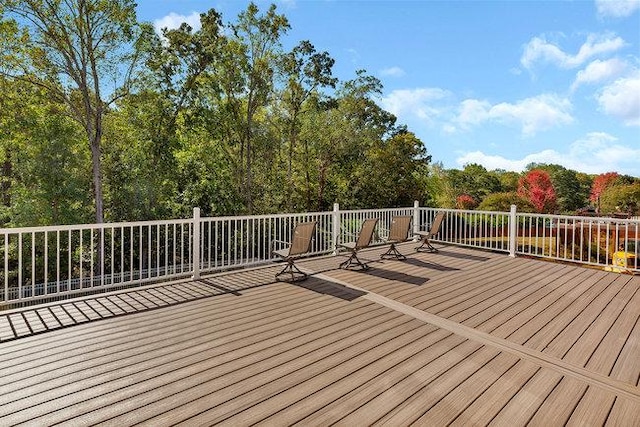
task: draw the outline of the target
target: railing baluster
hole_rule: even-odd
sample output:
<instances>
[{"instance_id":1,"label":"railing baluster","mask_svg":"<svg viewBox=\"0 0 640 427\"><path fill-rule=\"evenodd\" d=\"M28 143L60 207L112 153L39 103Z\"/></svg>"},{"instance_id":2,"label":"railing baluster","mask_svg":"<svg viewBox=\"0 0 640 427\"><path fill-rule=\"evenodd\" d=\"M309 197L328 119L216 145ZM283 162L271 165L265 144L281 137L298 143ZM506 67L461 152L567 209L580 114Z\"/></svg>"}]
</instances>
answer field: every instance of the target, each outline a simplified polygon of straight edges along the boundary
<instances>
[{"instance_id":1,"label":"railing baluster","mask_svg":"<svg viewBox=\"0 0 640 427\"><path fill-rule=\"evenodd\" d=\"M4 296L3 301L5 302L10 300L9 291L9 283L8 279L9 273L9 234L5 232L4 237L4 273L5 271L4 278Z\"/></svg>"},{"instance_id":2,"label":"railing baluster","mask_svg":"<svg viewBox=\"0 0 640 427\"><path fill-rule=\"evenodd\" d=\"M48 232L44 230L44 285L43 294L48 294Z\"/></svg>"}]
</instances>

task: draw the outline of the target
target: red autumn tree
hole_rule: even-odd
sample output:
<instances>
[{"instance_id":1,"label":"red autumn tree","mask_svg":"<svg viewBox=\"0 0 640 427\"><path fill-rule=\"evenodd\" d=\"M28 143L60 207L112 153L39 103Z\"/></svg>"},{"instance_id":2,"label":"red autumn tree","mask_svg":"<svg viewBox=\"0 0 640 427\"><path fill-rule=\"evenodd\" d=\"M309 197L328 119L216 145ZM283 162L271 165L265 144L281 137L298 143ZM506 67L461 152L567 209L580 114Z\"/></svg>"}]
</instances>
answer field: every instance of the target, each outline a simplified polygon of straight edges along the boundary
<instances>
[{"instance_id":1,"label":"red autumn tree","mask_svg":"<svg viewBox=\"0 0 640 427\"><path fill-rule=\"evenodd\" d=\"M467 210L471 210L475 208L478 204L476 200L471 196L467 194L462 194L457 197L456 202L456 207L459 209Z\"/></svg>"},{"instance_id":2,"label":"red autumn tree","mask_svg":"<svg viewBox=\"0 0 640 427\"><path fill-rule=\"evenodd\" d=\"M619 174L616 172L609 172L598 175L594 178L589 199L592 202L596 205L598 212L599 210L599 205L600 197L605 189L611 186L619 178Z\"/></svg>"},{"instance_id":3,"label":"red autumn tree","mask_svg":"<svg viewBox=\"0 0 640 427\"><path fill-rule=\"evenodd\" d=\"M535 169L530 171L524 176L519 179L518 186L518 195L531 202L538 213L551 213L556 209L557 203L556 194L549 175L546 171L539 169Z\"/></svg>"}]
</instances>

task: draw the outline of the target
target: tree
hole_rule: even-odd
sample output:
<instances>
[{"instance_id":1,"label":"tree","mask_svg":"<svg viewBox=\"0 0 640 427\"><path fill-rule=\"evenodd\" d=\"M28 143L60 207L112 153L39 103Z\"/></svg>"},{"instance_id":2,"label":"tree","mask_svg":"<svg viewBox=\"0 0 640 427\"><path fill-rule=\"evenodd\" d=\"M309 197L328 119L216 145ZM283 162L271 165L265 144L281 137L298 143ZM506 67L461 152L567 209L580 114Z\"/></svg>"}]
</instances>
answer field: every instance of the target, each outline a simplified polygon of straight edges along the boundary
<instances>
[{"instance_id":1,"label":"tree","mask_svg":"<svg viewBox=\"0 0 640 427\"><path fill-rule=\"evenodd\" d=\"M571 213L585 206L588 196L581 184L576 171L570 170L560 165L552 164L538 164L534 163L527 166L530 171L536 169L546 171L549 175L554 189L556 193L558 209L564 213Z\"/></svg>"},{"instance_id":2,"label":"tree","mask_svg":"<svg viewBox=\"0 0 640 427\"><path fill-rule=\"evenodd\" d=\"M254 3L250 3L246 10L238 16L238 22L231 27L235 41L231 46L241 48L237 57L234 65L241 74L244 84L241 90L245 97L244 104L244 111L241 117L241 153L244 153L244 166L245 176L243 193L245 194L248 212L253 213L253 185L252 174L254 123L259 108L266 106L273 91L274 74L279 62L280 37L290 28L287 18L283 15L276 14L276 7L273 3L265 15L258 15L259 9Z\"/></svg>"},{"instance_id":3,"label":"tree","mask_svg":"<svg viewBox=\"0 0 640 427\"><path fill-rule=\"evenodd\" d=\"M34 226L91 222L91 212L85 207L91 204L87 185L90 179L88 152L84 147L81 128L63 113L65 106L50 101L42 88L0 76L0 162L1 166L0 205L1 215L0 226Z\"/></svg>"},{"instance_id":4,"label":"tree","mask_svg":"<svg viewBox=\"0 0 640 427\"><path fill-rule=\"evenodd\" d=\"M367 151L365 164L359 171L359 188L361 193L358 198L363 201L365 206L376 206L386 207L405 206L417 199L423 199L422 189L417 185L417 175L422 172L421 168L427 165L430 159L421 140L403 127L397 133L390 138L374 143L371 148Z\"/></svg>"},{"instance_id":5,"label":"tree","mask_svg":"<svg viewBox=\"0 0 640 427\"><path fill-rule=\"evenodd\" d=\"M11 65L20 67L1 71L6 75L45 88L53 99L65 103L71 117L81 124L86 134L91 152L94 200L96 222L100 223L104 220L101 161L103 119L110 105L129 92L141 52L142 31L136 20L135 3L131 0L114 0L110 1L94 0L3 0L4 13L17 19L13 22L22 27L23 33L12 52L13 58Z\"/></svg>"},{"instance_id":6,"label":"tree","mask_svg":"<svg viewBox=\"0 0 640 427\"><path fill-rule=\"evenodd\" d=\"M624 213L630 215L638 215L640 212L640 181L633 184L607 186L600 195L600 205L603 213Z\"/></svg>"},{"instance_id":7,"label":"tree","mask_svg":"<svg viewBox=\"0 0 640 427\"><path fill-rule=\"evenodd\" d=\"M138 95L142 98L152 98L145 104L155 107L155 111L150 111L154 116L150 122L150 137L154 140L155 146L152 153L159 161L166 160L167 152L176 148L176 136L179 118L183 115L197 117L206 116L203 105L213 92L217 96L220 92L215 78L210 77L221 57L221 50L225 40L222 31L221 15L213 9L200 15L201 28L197 32L184 22L179 28L170 30L164 29L162 39L154 34L150 34L149 49L146 64L151 75L145 80L148 84ZM188 125L195 126L199 124L189 120Z\"/></svg>"},{"instance_id":8,"label":"tree","mask_svg":"<svg viewBox=\"0 0 640 427\"><path fill-rule=\"evenodd\" d=\"M556 196L549 174L541 169L535 169L530 171L519 180L518 195L523 198L531 202L538 213L553 213L557 206Z\"/></svg>"},{"instance_id":9,"label":"tree","mask_svg":"<svg viewBox=\"0 0 640 427\"><path fill-rule=\"evenodd\" d=\"M471 196L467 194L461 194L463 195L459 195L456 199L456 207L459 209L467 210L471 210L478 206L478 202Z\"/></svg>"},{"instance_id":10,"label":"tree","mask_svg":"<svg viewBox=\"0 0 640 427\"><path fill-rule=\"evenodd\" d=\"M441 162L435 162L427 167L424 173L424 186L426 193L427 200L425 200L428 206L433 206L445 208L454 208L456 205L456 198L458 194L457 189L454 188L448 176L448 172Z\"/></svg>"},{"instance_id":11,"label":"tree","mask_svg":"<svg viewBox=\"0 0 640 427\"><path fill-rule=\"evenodd\" d=\"M489 194L501 191L502 188L499 180L494 174L489 172L481 165L472 163L464 166L463 170L452 169L447 172L447 176L451 183L451 186L457 190L458 195L467 194L477 201L482 200Z\"/></svg>"},{"instance_id":12,"label":"tree","mask_svg":"<svg viewBox=\"0 0 640 427\"><path fill-rule=\"evenodd\" d=\"M314 97L309 100L309 110L302 122L300 141L303 148L299 169L305 174L295 181L300 193L305 194L307 200L299 205L310 209L314 206L323 207L334 201L351 208L369 206L375 195L370 197L365 189L374 189L370 175L372 170L370 161L377 163L387 149L403 151L406 146L398 141L388 145L389 140L405 128L395 128L395 116L379 107L372 98L381 94L382 86L380 81L363 70L358 70L356 78L339 85L335 98L326 99ZM311 204L311 198L314 191L317 195L317 204ZM406 141L410 142L417 138L407 137Z\"/></svg>"},{"instance_id":13,"label":"tree","mask_svg":"<svg viewBox=\"0 0 640 427\"><path fill-rule=\"evenodd\" d=\"M614 184L619 177L619 174L616 172L609 172L598 175L594 178L589 199L592 202L596 205L596 212L600 213L600 198L605 189L610 186Z\"/></svg>"},{"instance_id":14,"label":"tree","mask_svg":"<svg viewBox=\"0 0 640 427\"><path fill-rule=\"evenodd\" d=\"M303 107L310 97L321 87L335 87L337 79L332 76L332 68L335 62L327 52L318 53L309 41L302 41L289 53L283 57L283 71L287 82L282 94L282 102L286 115L285 119L289 143L288 152L287 177L289 193L287 195L287 207L291 209L291 190L293 186L293 156L299 137L301 123L299 117L303 112ZM310 205L310 192L307 201ZM305 153L309 148L305 146Z\"/></svg>"},{"instance_id":15,"label":"tree","mask_svg":"<svg viewBox=\"0 0 640 427\"><path fill-rule=\"evenodd\" d=\"M119 119L121 127L134 127L135 138L126 146L109 152L111 171L115 175L109 179L109 183L121 182L120 188L124 191L131 191L137 196L126 199L139 201L138 206L131 206L132 217L139 213L166 216L185 215L196 204L203 209L203 214L211 214L210 201L195 195L204 193L193 188L205 188L219 183L203 183L203 177L194 176L194 171L212 167L209 161L214 155L209 151L220 151L223 131L219 109L219 101L222 91L217 73L223 58L223 51L227 41L219 12L211 9L200 15L200 29L196 31L185 23L174 29L162 29L162 39L155 34L150 34L149 49L146 64L148 68L144 87L119 105L121 111L127 113ZM227 171L226 165L235 161L235 156L223 155L224 163L213 166L216 172ZM128 180L118 163L130 164L135 157L135 166ZM207 152L200 164L194 165L192 155L196 156L192 149L198 153ZM202 146L195 149L192 138L195 134ZM193 167L191 171L182 170L187 165Z\"/></svg>"},{"instance_id":16,"label":"tree","mask_svg":"<svg viewBox=\"0 0 640 427\"><path fill-rule=\"evenodd\" d=\"M536 207L528 200L523 198L516 192L502 192L500 193L494 193L489 195L482 201L478 207L479 210L492 211L509 212L511 205L516 205L519 212L534 212Z\"/></svg>"},{"instance_id":17,"label":"tree","mask_svg":"<svg viewBox=\"0 0 640 427\"><path fill-rule=\"evenodd\" d=\"M491 172L497 177L498 181L499 180L502 192L516 192L518 187L518 182L521 176L520 174L516 172L498 169Z\"/></svg>"}]
</instances>

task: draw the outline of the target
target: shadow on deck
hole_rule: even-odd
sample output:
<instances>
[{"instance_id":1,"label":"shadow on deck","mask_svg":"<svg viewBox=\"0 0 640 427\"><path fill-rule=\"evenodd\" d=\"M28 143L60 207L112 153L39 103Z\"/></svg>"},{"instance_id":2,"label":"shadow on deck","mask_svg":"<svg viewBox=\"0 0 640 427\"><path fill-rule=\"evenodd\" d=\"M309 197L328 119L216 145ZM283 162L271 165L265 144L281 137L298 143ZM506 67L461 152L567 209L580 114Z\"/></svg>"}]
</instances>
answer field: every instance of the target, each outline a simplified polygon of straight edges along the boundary
<instances>
[{"instance_id":1,"label":"shadow on deck","mask_svg":"<svg viewBox=\"0 0 640 427\"><path fill-rule=\"evenodd\" d=\"M297 285L273 281L278 265L212 275L199 280L163 284L11 311L0 319L0 423L66 424L153 425L251 424L366 425L375 423L437 425L640 425L640 277L452 247L443 248L437 253L411 253L411 245L400 248L409 256L407 261L378 261L382 247L362 252L372 268L365 272L336 269L343 256L312 258L299 263L315 276Z\"/></svg>"}]
</instances>

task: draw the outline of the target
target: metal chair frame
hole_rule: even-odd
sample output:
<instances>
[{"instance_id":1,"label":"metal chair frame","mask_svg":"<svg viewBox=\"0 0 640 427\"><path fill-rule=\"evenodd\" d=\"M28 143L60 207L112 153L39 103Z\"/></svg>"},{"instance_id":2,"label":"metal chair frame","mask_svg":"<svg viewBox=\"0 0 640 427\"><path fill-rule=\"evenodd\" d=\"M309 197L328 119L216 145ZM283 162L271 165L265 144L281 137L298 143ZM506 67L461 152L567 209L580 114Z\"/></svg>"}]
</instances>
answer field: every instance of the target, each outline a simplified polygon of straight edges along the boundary
<instances>
[{"instance_id":1,"label":"metal chair frame","mask_svg":"<svg viewBox=\"0 0 640 427\"><path fill-rule=\"evenodd\" d=\"M350 242L339 244L336 246L346 248L351 251L350 257L339 265L339 268L346 269L352 269L359 268L363 270L369 269L369 266L361 261L357 256L358 251L369 246L371 242L375 228L379 218L371 218L365 220L362 224L357 240L354 242Z\"/></svg>"},{"instance_id":2,"label":"metal chair frame","mask_svg":"<svg viewBox=\"0 0 640 427\"><path fill-rule=\"evenodd\" d=\"M283 269L275 275L277 281L296 282L306 280L310 275L300 270L295 264L296 259L310 251L317 222L312 220L312 222L298 223L294 229L291 242L288 248L277 250L272 249L272 253L279 256L284 259L287 263ZM284 276L291 276L288 280L283 279ZM276 241L272 241L273 246Z\"/></svg>"},{"instance_id":3,"label":"metal chair frame","mask_svg":"<svg viewBox=\"0 0 640 427\"><path fill-rule=\"evenodd\" d=\"M380 259L387 259L406 260L406 256L399 252L395 244L408 240L409 231L411 227L412 216L396 216L393 217L387 241L390 245L388 251L380 255Z\"/></svg>"}]
</instances>

